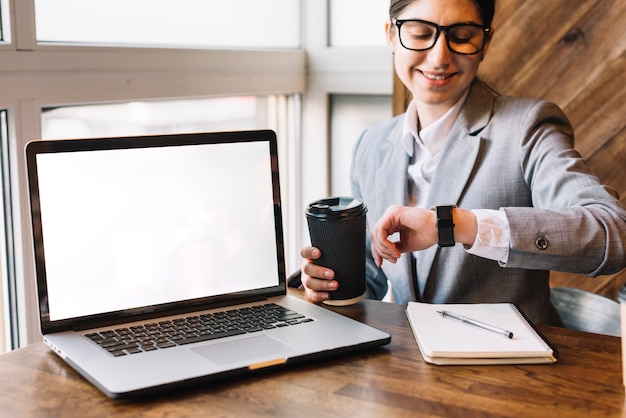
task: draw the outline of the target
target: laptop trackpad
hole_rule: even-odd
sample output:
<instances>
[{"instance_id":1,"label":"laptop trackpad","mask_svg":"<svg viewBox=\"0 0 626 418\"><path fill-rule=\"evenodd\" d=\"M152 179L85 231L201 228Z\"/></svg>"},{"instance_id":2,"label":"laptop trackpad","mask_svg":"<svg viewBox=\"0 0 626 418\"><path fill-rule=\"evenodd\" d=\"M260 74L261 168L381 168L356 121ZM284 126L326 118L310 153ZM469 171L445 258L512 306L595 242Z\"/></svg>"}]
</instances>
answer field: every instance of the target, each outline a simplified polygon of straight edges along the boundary
<instances>
[{"instance_id":1,"label":"laptop trackpad","mask_svg":"<svg viewBox=\"0 0 626 418\"><path fill-rule=\"evenodd\" d=\"M287 354L294 351L293 348L273 338L263 335L199 347L192 350L209 360L220 365L228 364L237 362L256 363L262 358L270 357L275 359L287 357Z\"/></svg>"}]
</instances>

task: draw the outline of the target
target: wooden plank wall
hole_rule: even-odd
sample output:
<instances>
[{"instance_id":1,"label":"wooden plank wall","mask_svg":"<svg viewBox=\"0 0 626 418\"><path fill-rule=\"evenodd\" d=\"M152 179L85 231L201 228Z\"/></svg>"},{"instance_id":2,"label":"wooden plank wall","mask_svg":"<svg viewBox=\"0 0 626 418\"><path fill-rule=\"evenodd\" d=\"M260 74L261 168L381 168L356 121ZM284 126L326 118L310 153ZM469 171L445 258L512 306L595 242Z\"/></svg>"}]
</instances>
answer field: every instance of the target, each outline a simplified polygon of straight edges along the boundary
<instances>
[{"instance_id":1,"label":"wooden plank wall","mask_svg":"<svg viewBox=\"0 0 626 418\"><path fill-rule=\"evenodd\" d=\"M500 93L514 96L539 98L553 101L562 107L574 126L576 135L576 147L602 182L611 186L619 192L622 203L626 204L626 27L624 19L626 15L626 0L499 0L494 24L495 35L486 59L482 64L479 75ZM615 299L618 291L626 280L626 269L614 275L592 278L582 275L552 272L551 286L569 286L584 289ZM394 83L394 113L402 112L408 101L406 89L396 79Z\"/></svg>"}]
</instances>

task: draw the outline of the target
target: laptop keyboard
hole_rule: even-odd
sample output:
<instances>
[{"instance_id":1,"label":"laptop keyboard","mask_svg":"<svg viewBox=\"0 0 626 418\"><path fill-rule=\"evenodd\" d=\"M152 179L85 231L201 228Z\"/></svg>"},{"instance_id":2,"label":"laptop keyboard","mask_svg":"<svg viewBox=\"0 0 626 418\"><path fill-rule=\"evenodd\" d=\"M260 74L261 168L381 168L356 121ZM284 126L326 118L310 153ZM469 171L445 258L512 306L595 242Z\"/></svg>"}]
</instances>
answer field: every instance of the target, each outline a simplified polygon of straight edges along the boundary
<instances>
[{"instance_id":1,"label":"laptop keyboard","mask_svg":"<svg viewBox=\"0 0 626 418\"><path fill-rule=\"evenodd\" d=\"M127 327L94 333L84 335L114 356L121 356L145 352L236 335L251 333L274 328L291 326L313 321L312 319L274 303L267 304L187 317L155 322L138 326Z\"/></svg>"}]
</instances>

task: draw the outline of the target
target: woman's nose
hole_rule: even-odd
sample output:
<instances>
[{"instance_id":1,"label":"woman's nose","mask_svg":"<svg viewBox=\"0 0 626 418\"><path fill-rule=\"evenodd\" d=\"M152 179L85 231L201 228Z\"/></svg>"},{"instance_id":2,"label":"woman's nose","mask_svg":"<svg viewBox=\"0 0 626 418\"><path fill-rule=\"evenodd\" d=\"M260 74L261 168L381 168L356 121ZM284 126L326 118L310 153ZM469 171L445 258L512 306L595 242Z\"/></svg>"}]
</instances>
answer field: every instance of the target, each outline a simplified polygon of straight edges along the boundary
<instances>
[{"instance_id":1,"label":"woman's nose","mask_svg":"<svg viewBox=\"0 0 626 418\"><path fill-rule=\"evenodd\" d=\"M445 33L442 31L439 36L432 48L428 52L428 61L432 64L437 68L445 68L450 64L451 60L452 52L449 48L446 41Z\"/></svg>"}]
</instances>

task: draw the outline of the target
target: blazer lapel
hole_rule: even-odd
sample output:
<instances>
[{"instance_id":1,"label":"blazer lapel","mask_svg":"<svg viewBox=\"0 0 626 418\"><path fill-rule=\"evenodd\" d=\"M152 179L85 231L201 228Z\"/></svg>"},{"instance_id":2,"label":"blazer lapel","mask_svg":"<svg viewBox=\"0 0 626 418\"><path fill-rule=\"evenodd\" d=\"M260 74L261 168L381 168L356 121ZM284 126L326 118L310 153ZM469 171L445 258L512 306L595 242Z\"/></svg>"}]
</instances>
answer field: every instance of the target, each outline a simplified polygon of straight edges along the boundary
<instances>
[{"instance_id":1,"label":"blazer lapel","mask_svg":"<svg viewBox=\"0 0 626 418\"><path fill-rule=\"evenodd\" d=\"M480 133L489 121L495 97L481 82L475 82L463 108L451 130L447 141L443 149L440 161L433 177L426 207L445 204L458 204L474 169L481 145ZM419 289L421 296L429 286L428 282L431 269L439 250L439 246L434 246L419 253L417 264L417 276L423 279L418 282L425 287Z\"/></svg>"},{"instance_id":2,"label":"blazer lapel","mask_svg":"<svg viewBox=\"0 0 626 418\"><path fill-rule=\"evenodd\" d=\"M401 138L403 127L401 117L398 123L390 132L388 138L388 148L379 154L379 160L376 168L372 167L378 173L385 173L386 176L380 175L376 178L376 208L367 213L375 223L380 218L390 204L407 205L408 201L408 189L407 182L409 157L402 144L397 138ZM383 270L392 283L394 293L397 297L396 303L404 303L418 297L417 291L414 287L412 268L412 258L410 254L404 254L396 264L388 263L383 263ZM399 295L405 296L402 300Z\"/></svg>"},{"instance_id":3,"label":"blazer lapel","mask_svg":"<svg viewBox=\"0 0 626 418\"><path fill-rule=\"evenodd\" d=\"M389 148L387 152L381 153L380 165L376 169L378 173L388 173L384 176L380 175L376 177L376 193L378 196L377 202L384 203L385 206L377 207L379 216L386 210L390 202L400 205L406 205L408 201L407 174L409 159L408 155L403 146L402 141L394 140L402 136L402 130L403 126L400 121L390 132L387 139Z\"/></svg>"}]
</instances>

